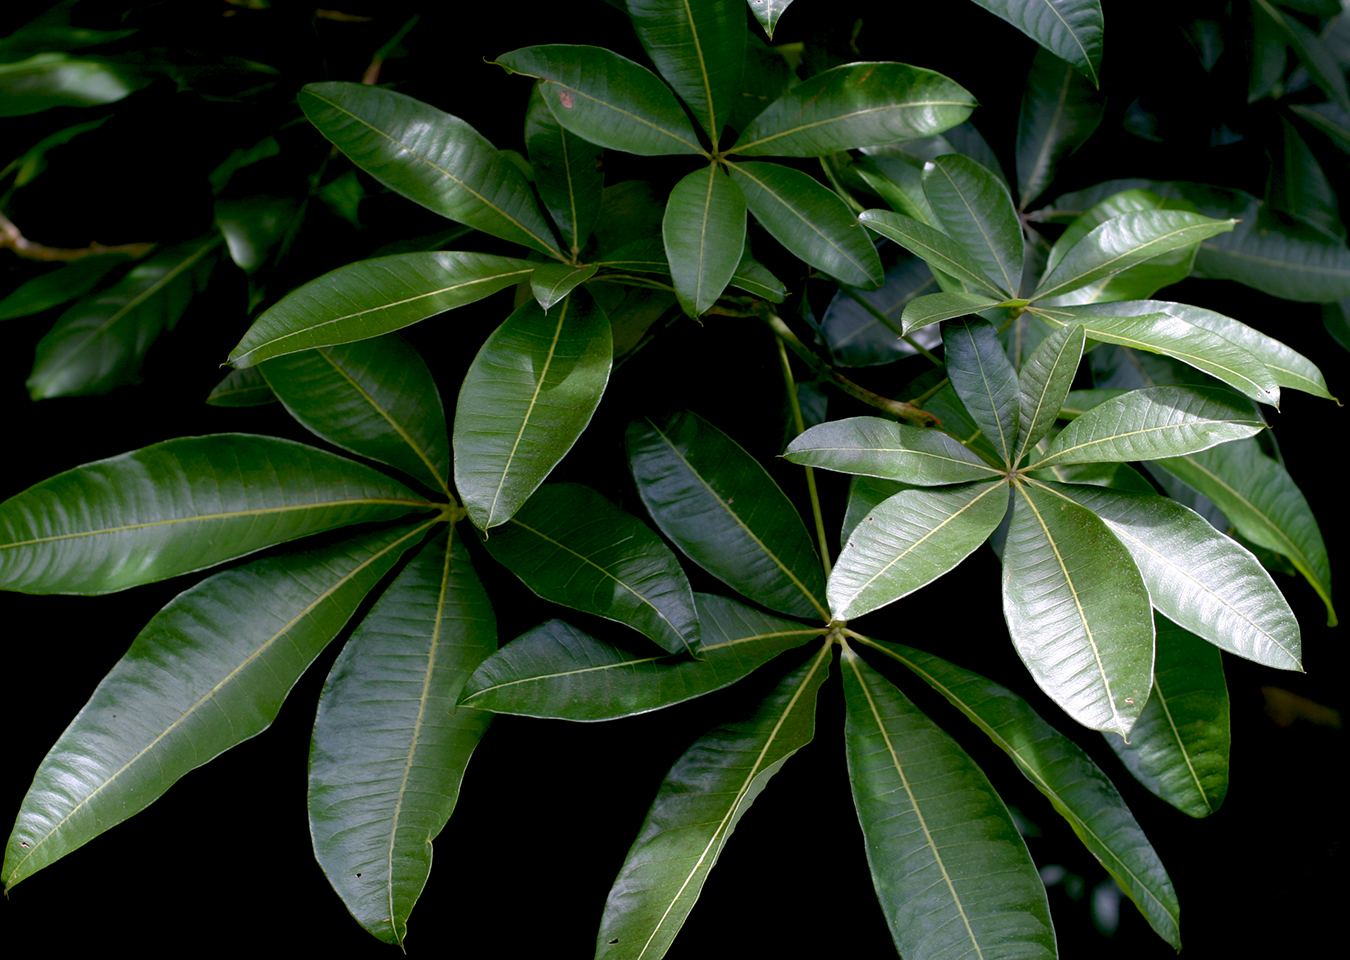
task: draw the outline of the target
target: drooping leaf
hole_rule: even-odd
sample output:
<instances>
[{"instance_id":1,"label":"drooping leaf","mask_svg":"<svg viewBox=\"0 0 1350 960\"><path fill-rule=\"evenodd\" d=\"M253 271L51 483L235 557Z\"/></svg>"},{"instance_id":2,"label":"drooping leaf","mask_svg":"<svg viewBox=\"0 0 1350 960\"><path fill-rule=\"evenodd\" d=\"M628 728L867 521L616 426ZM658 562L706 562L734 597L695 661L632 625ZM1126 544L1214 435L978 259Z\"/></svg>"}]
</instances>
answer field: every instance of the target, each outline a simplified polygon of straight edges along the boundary
<instances>
[{"instance_id":1,"label":"drooping leaf","mask_svg":"<svg viewBox=\"0 0 1350 960\"><path fill-rule=\"evenodd\" d=\"M149 805L186 773L270 726L292 685L347 621L360 602L405 550L414 545L434 521L361 535L310 551L267 557L213 576L177 596L149 622L44 759L25 798L6 850L3 878L7 889Z\"/></svg>"},{"instance_id":2,"label":"drooping leaf","mask_svg":"<svg viewBox=\"0 0 1350 960\"><path fill-rule=\"evenodd\" d=\"M461 703L465 706L502 713L580 721L609 720L663 708L730 685L786 650L795 648L820 635L822 629L770 616L723 597L696 592L695 599L703 638L695 659L626 649L599 640L559 620L551 620L515 639L483 663L465 685Z\"/></svg>"},{"instance_id":3,"label":"drooping leaf","mask_svg":"<svg viewBox=\"0 0 1350 960\"><path fill-rule=\"evenodd\" d=\"M308 802L310 825L316 856L328 879L359 923L382 941L403 943L409 916L422 891L431 866L431 843L454 811L464 770L492 715L483 711L455 708L462 685L479 663L496 649L495 615L462 543L452 526L424 546L391 584L339 653L320 698L310 750Z\"/></svg>"},{"instance_id":4,"label":"drooping leaf","mask_svg":"<svg viewBox=\"0 0 1350 960\"><path fill-rule=\"evenodd\" d=\"M238 345L231 352L227 362L243 368L270 358L303 350L366 339L397 330L439 313L476 301L529 277L535 265L523 260L492 255L454 251L437 251L395 255L352 263L324 275L291 292L254 322Z\"/></svg>"},{"instance_id":5,"label":"drooping leaf","mask_svg":"<svg viewBox=\"0 0 1350 960\"><path fill-rule=\"evenodd\" d=\"M772 39L775 27L779 18L792 2L792 0L746 0L750 9L765 31L768 37Z\"/></svg>"},{"instance_id":6,"label":"drooping leaf","mask_svg":"<svg viewBox=\"0 0 1350 960\"><path fill-rule=\"evenodd\" d=\"M553 44L522 48L500 56L495 62L510 72L539 78L547 106L562 127L599 146L645 156L704 153L695 130L670 89L658 77L639 65L608 50L592 46Z\"/></svg>"},{"instance_id":7,"label":"drooping leaf","mask_svg":"<svg viewBox=\"0 0 1350 960\"><path fill-rule=\"evenodd\" d=\"M273 392L300 423L320 437L341 448L398 468L434 489L449 494L450 455L444 411L432 372L417 351L396 333L390 335L283 356L265 362L260 368Z\"/></svg>"},{"instance_id":8,"label":"drooping leaf","mask_svg":"<svg viewBox=\"0 0 1350 960\"><path fill-rule=\"evenodd\" d=\"M525 136L536 187L563 238L563 244L573 256L580 253L593 229L602 204L604 175L600 167L603 149L564 129L553 116L543 97L543 85L537 85L532 91L526 119Z\"/></svg>"},{"instance_id":9,"label":"drooping leaf","mask_svg":"<svg viewBox=\"0 0 1350 960\"><path fill-rule=\"evenodd\" d=\"M1092 84L1062 59L1042 48L1034 58L1021 104L1017 134L1016 161L1020 209L1026 209L1054 180L1059 164L1086 142L1101 123L1104 103Z\"/></svg>"},{"instance_id":10,"label":"drooping leaf","mask_svg":"<svg viewBox=\"0 0 1350 960\"><path fill-rule=\"evenodd\" d=\"M1106 401L1072 421L1055 439L1044 456L1031 466L1038 469L1054 464L1112 461L1154 460L1192 453L1230 441L1250 437L1267 427L1250 403L1224 389L1167 385L1136 390Z\"/></svg>"},{"instance_id":11,"label":"drooping leaf","mask_svg":"<svg viewBox=\"0 0 1350 960\"><path fill-rule=\"evenodd\" d=\"M573 266L569 264L541 263L535 267L530 277L531 290L540 307L546 311L560 301L579 285L594 276L598 269L598 265Z\"/></svg>"},{"instance_id":12,"label":"drooping leaf","mask_svg":"<svg viewBox=\"0 0 1350 960\"><path fill-rule=\"evenodd\" d=\"M1018 297L1023 265L1023 239L1020 220L1005 185L987 169L966 157L947 155L926 165L923 177L923 187L931 208L937 217L944 232L977 261L983 275L993 280L997 288L1009 297Z\"/></svg>"},{"instance_id":13,"label":"drooping leaf","mask_svg":"<svg viewBox=\"0 0 1350 960\"><path fill-rule=\"evenodd\" d=\"M1159 616L1157 624L1157 658L1154 688L1147 706L1132 731L1129 744L1108 736L1108 741L1135 778L1156 795L1191 816L1205 817L1219 809L1227 790L1230 741L1228 694L1219 650Z\"/></svg>"},{"instance_id":14,"label":"drooping leaf","mask_svg":"<svg viewBox=\"0 0 1350 960\"><path fill-rule=\"evenodd\" d=\"M151 78L100 60L71 57L59 52L44 52L17 62L0 63L0 117L23 116L62 106L80 107L117 102L148 83Z\"/></svg>"},{"instance_id":15,"label":"drooping leaf","mask_svg":"<svg viewBox=\"0 0 1350 960\"><path fill-rule=\"evenodd\" d=\"M1088 849L1140 909L1155 931L1175 948L1180 949L1178 900L1165 868L1113 783L1082 749L1043 720L1029 705L1012 691L939 658L909 647L858 637L858 642L898 660L943 695L1010 757L1030 782L1048 799ZM1143 723L1142 718L1131 734L1136 737ZM1123 743L1116 737L1107 737L1114 745Z\"/></svg>"},{"instance_id":16,"label":"drooping leaf","mask_svg":"<svg viewBox=\"0 0 1350 960\"><path fill-rule=\"evenodd\" d=\"M932 269L948 275L976 291L986 293L1001 300L1006 297L989 278L985 277L981 265L965 249L939 230L904 215L880 210L868 210L859 215L859 220L869 228L898 243L927 262Z\"/></svg>"},{"instance_id":17,"label":"drooping leaf","mask_svg":"<svg viewBox=\"0 0 1350 960\"><path fill-rule=\"evenodd\" d=\"M760 464L720 430L692 412L682 411L662 418L645 418L630 424L626 437L630 464L641 496L658 527L691 559L753 601L790 615L827 620L823 570L805 526L791 503Z\"/></svg>"},{"instance_id":18,"label":"drooping leaf","mask_svg":"<svg viewBox=\"0 0 1350 960\"><path fill-rule=\"evenodd\" d=\"M275 438L237 433L174 439L122 455L76 467L33 486L0 504L0 585L27 593L103 594L197 570L279 543L349 524L391 519L435 506L401 484L368 467L309 446Z\"/></svg>"},{"instance_id":19,"label":"drooping leaf","mask_svg":"<svg viewBox=\"0 0 1350 960\"><path fill-rule=\"evenodd\" d=\"M943 332L947 375L966 409L998 453L1000 459L1008 468L1014 466L1020 427L1019 381L993 326L985 320L975 319L964 323L946 325Z\"/></svg>"},{"instance_id":20,"label":"drooping leaf","mask_svg":"<svg viewBox=\"0 0 1350 960\"><path fill-rule=\"evenodd\" d=\"M104 393L116 386L136 382L143 358L158 337L175 326L196 295L203 290L215 264L213 252L220 242L217 236L210 236L163 250L133 268L111 287L80 301L66 310L36 347L33 369L26 384L33 399Z\"/></svg>"},{"instance_id":21,"label":"drooping leaf","mask_svg":"<svg viewBox=\"0 0 1350 960\"><path fill-rule=\"evenodd\" d=\"M112 270L125 263L125 256L118 254L85 257L85 258L60 265L56 270L44 273L25 282L0 300L0 321L39 313L82 296L96 287Z\"/></svg>"},{"instance_id":22,"label":"drooping leaf","mask_svg":"<svg viewBox=\"0 0 1350 960\"><path fill-rule=\"evenodd\" d=\"M1096 86L1100 86L1099 75L1102 60L1103 18L1100 0L973 0L978 4L1011 24L1049 51L1072 65Z\"/></svg>"},{"instance_id":23,"label":"drooping leaf","mask_svg":"<svg viewBox=\"0 0 1350 960\"><path fill-rule=\"evenodd\" d=\"M1056 326L1068 321L1080 322L1085 326L1087 335L1095 340L1173 357L1223 382L1256 401L1278 406L1280 396L1278 380L1274 372L1242 346L1226 339L1220 335L1167 312L1117 316L1114 303L1109 304L1048 308L1031 308L1048 324Z\"/></svg>"},{"instance_id":24,"label":"drooping leaf","mask_svg":"<svg viewBox=\"0 0 1350 960\"><path fill-rule=\"evenodd\" d=\"M581 289L546 314L533 300L522 305L493 333L479 351L462 384L454 422L455 485L474 524L485 530L509 519L561 460L588 424L607 383L613 354L609 321L594 300Z\"/></svg>"},{"instance_id":25,"label":"drooping leaf","mask_svg":"<svg viewBox=\"0 0 1350 960\"><path fill-rule=\"evenodd\" d=\"M1081 324L1056 330L1042 341L1023 364L1019 376L1019 439L1011 462L1016 464L1045 436L1059 416L1079 363L1086 335Z\"/></svg>"},{"instance_id":26,"label":"drooping leaf","mask_svg":"<svg viewBox=\"0 0 1350 960\"><path fill-rule=\"evenodd\" d=\"M798 84L756 116L728 153L746 156L822 156L854 148L890 143L937 134L966 120L976 103L969 92L942 74L901 63L873 62L845 64L822 72Z\"/></svg>"},{"instance_id":27,"label":"drooping leaf","mask_svg":"<svg viewBox=\"0 0 1350 960\"><path fill-rule=\"evenodd\" d=\"M1017 485L1012 514L1003 554L1003 595L1005 618L1015 647L1038 685L1077 722L1126 737L1145 704L1152 685L1154 639L1148 591L1129 554L1103 521L1092 513L1026 482Z\"/></svg>"},{"instance_id":28,"label":"drooping leaf","mask_svg":"<svg viewBox=\"0 0 1350 960\"><path fill-rule=\"evenodd\" d=\"M1049 484L1047 489L1086 508L1101 518L1130 552L1148 588L1152 605L1169 619L1228 652L1280 669L1301 670L1300 630L1292 610L1257 559L1188 508L1168 498L1103 489Z\"/></svg>"},{"instance_id":29,"label":"drooping leaf","mask_svg":"<svg viewBox=\"0 0 1350 960\"><path fill-rule=\"evenodd\" d=\"M560 257L553 234L545 221L520 170L465 121L402 94L366 84L334 81L308 84L300 91L299 102L311 124L357 165L381 183L438 214L506 240L519 243L553 257Z\"/></svg>"},{"instance_id":30,"label":"drooping leaf","mask_svg":"<svg viewBox=\"0 0 1350 960\"><path fill-rule=\"evenodd\" d=\"M1057 956L1045 889L1004 804L975 763L901 693L844 646L842 666L847 707L845 734L850 778L874 885L897 950L908 960L933 960L944 957L980 957L986 960L1050 960Z\"/></svg>"},{"instance_id":31,"label":"drooping leaf","mask_svg":"<svg viewBox=\"0 0 1350 960\"><path fill-rule=\"evenodd\" d=\"M691 589L675 555L650 528L591 489L569 482L542 485L508 522L486 538L488 551L542 598L629 625L672 653L697 650L700 627Z\"/></svg>"},{"instance_id":32,"label":"drooping leaf","mask_svg":"<svg viewBox=\"0 0 1350 960\"><path fill-rule=\"evenodd\" d=\"M1331 573L1325 543L1305 497L1282 465L1261 452L1255 440L1241 440L1185 456L1159 460L1156 464L1214 502L1242 536L1262 547L1289 558L1326 604L1329 626L1337 623L1331 596Z\"/></svg>"},{"instance_id":33,"label":"drooping leaf","mask_svg":"<svg viewBox=\"0 0 1350 960\"><path fill-rule=\"evenodd\" d=\"M746 221L746 199L740 188L713 163L684 177L672 189L667 205L662 229L665 252L669 261L677 297L686 314L696 319L713 305L731 280L744 253Z\"/></svg>"},{"instance_id":34,"label":"drooping leaf","mask_svg":"<svg viewBox=\"0 0 1350 960\"><path fill-rule=\"evenodd\" d=\"M717 144L723 125L729 120L733 99L741 92L740 83L747 38L746 19L739 0L633 0L628 5L628 13L644 49L661 74L690 109L713 144Z\"/></svg>"},{"instance_id":35,"label":"drooping leaf","mask_svg":"<svg viewBox=\"0 0 1350 960\"><path fill-rule=\"evenodd\" d=\"M1001 482L963 484L951 487L902 490L876 507L853 528L831 572L827 590L833 619L852 619L905 596L950 571L991 536L1007 511L1007 487Z\"/></svg>"},{"instance_id":36,"label":"drooping leaf","mask_svg":"<svg viewBox=\"0 0 1350 960\"><path fill-rule=\"evenodd\" d=\"M1131 266L1172 250L1189 246L1214 235L1233 230L1237 220L1214 220L1191 212L1174 210L1151 210L1123 214L1100 224L1066 252L1064 256L1039 283L1032 297L1038 300L1062 295L1101 278L1116 274Z\"/></svg>"},{"instance_id":37,"label":"drooping leaf","mask_svg":"<svg viewBox=\"0 0 1350 960\"><path fill-rule=\"evenodd\" d=\"M595 960L632 960L663 957L701 892L708 875L739 820L788 758L813 738L816 692L827 675L831 645L827 643L806 663L786 675L746 718L723 724L694 743L669 770L609 894L597 938Z\"/></svg>"},{"instance_id":38,"label":"drooping leaf","mask_svg":"<svg viewBox=\"0 0 1350 960\"><path fill-rule=\"evenodd\" d=\"M911 484L927 486L991 479L1001 474L951 437L939 431L920 428L874 417L857 417L823 423L810 428L792 441L784 453L785 458L795 463L842 472L898 480Z\"/></svg>"},{"instance_id":39,"label":"drooping leaf","mask_svg":"<svg viewBox=\"0 0 1350 960\"><path fill-rule=\"evenodd\" d=\"M776 240L797 257L848 284L870 288L880 283L883 273L880 260L869 236L839 197L805 173L779 164L759 162L729 164L734 183L740 187L755 218Z\"/></svg>"}]
</instances>

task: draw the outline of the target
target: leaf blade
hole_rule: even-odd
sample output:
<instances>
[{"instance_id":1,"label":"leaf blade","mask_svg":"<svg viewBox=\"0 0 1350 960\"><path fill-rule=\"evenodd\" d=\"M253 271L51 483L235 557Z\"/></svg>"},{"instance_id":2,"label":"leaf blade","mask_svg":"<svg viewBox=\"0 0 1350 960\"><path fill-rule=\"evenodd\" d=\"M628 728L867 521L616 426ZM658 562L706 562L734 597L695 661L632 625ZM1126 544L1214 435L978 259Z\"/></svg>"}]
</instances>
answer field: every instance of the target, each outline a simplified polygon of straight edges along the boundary
<instances>
[{"instance_id":1,"label":"leaf blade","mask_svg":"<svg viewBox=\"0 0 1350 960\"><path fill-rule=\"evenodd\" d=\"M712 307L730 282L740 263L745 248L746 202L744 194L729 177L720 175L714 163L703 170L696 170L679 181L671 191L662 224L663 241L678 299L686 314L695 319Z\"/></svg>"}]
</instances>

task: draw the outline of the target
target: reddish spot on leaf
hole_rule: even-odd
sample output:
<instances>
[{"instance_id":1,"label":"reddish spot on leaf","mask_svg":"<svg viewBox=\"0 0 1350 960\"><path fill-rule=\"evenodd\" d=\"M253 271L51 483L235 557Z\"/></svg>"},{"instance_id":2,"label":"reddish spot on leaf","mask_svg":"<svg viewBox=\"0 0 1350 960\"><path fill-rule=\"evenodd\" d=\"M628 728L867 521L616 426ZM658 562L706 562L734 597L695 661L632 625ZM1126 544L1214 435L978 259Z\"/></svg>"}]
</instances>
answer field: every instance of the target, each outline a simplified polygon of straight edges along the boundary
<instances>
[{"instance_id":1,"label":"reddish spot on leaf","mask_svg":"<svg viewBox=\"0 0 1350 960\"><path fill-rule=\"evenodd\" d=\"M561 106L566 109L572 109L574 104L572 95L569 91L563 90L559 92L558 97Z\"/></svg>"}]
</instances>

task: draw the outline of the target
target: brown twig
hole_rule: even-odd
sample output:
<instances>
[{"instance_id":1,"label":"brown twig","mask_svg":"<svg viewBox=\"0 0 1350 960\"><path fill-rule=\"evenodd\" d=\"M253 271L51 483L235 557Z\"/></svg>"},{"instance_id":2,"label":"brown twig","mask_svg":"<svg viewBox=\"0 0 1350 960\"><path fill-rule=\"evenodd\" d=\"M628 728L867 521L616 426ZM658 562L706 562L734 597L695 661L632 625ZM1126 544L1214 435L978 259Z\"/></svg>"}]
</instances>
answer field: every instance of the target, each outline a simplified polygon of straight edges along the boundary
<instances>
[{"instance_id":1,"label":"brown twig","mask_svg":"<svg viewBox=\"0 0 1350 960\"><path fill-rule=\"evenodd\" d=\"M94 242L83 248L60 248L47 246L27 239L12 221L0 213L0 248L12 249L21 258L45 261L71 261L102 254L119 253L138 259L148 253L156 244L150 243L136 243L116 245L106 245Z\"/></svg>"}]
</instances>

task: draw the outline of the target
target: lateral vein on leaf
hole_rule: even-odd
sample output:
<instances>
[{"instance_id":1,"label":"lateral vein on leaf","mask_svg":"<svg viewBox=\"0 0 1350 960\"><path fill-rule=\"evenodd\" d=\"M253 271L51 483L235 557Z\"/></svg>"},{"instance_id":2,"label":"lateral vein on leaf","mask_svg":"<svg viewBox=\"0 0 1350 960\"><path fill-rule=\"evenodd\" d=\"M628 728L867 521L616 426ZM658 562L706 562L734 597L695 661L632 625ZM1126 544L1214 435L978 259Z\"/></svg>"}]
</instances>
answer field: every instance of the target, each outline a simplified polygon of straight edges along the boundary
<instances>
[{"instance_id":1,"label":"lateral vein on leaf","mask_svg":"<svg viewBox=\"0 0 1350 960\"><path fill-rule=\"evenodd\" d=\"M995 260L1004 279L1005 285L1001 292L1005 292L1014 297L1017 291L1012 279L1008 274L1004 263L994 242L987 231L983 218L979 216L962 189L945 169L941 167L936 167L947 180L957 194L980 233L986 244L995 255Z\"/></svg>"},{"instance_id":2,"label":"lateral vein on leaf","mask_svg":"<svg viewBox=\"0 0 1350 960\"><path fill-rule=\"evenodd\" d=\"M858 110L843 114L838 114L825 119L805 124L773 134L745 144L737 144L727 151L726 155L741 153L748 148L756 147L780 138L793 135L812 128L840 122L853 118L886 111L911 108L940 107L970 107L970 103L958 101L934 101L930 100L887 104Z\"/></svg>"},{"instance_id":3,"label":"lateral vein on leaf","mask_svg":"<svg viewBox=\"0 0 1350 960\"><path fill-rule=\"evenodd\" d=\"M957 892L939 848L934 839L905 772L904 766L900 761L889 733L886 729L878 707L857 664L857 657L848 646L843 645L843 654L854 674L859 687L866 698L869 711L890 757L893 768L899 777L929 848L946 884L953 903L956 908L977 956L982 959L984 954L974 933L960 896Z\"/></svg>"},{"instance_id":4,"label":"lateral vein on leaf","mask_svg":"<svg viewBox=\"0 0 1350 960\"><path fill-rule=\"evenodd\" d=\"M1189 750L1173 717L1166 698L1155 675L1154 682L1154 691L1169 728L1176 740L1181 754L1186 763L1187 768L1209 813L1213 813L1214 809L1210 802L1192 762Z\"/></svg>"},{"instance_id":5,"label":"lateral vein on leaf","mask_svg":"<svg viewBox=\"0 0 1350 960\"><path fill-rule=\"evenodd\" d=\"M492 201L447 170L441 167L429 158L416 152L405 144L339 104L309 90L310 95L343 113L441 174L471 194L486 206L518 228L525 234L542 245L557 259L566 260L551 240L542 238Z\"/></svg>"},{"instance_id":6,"label":"lateral vein on leaf","mask_svg":"<svg viewBox=\"0 0 1350 960\"><path fill-rule=\"evenodd\" d=\"M1069 348L1069 342L1067 339L1060 347L1050 367L1051 375L1047 377L1042 389L1037 397L1032 415L1028 424L1020 425L1019 430L1023 429L1027 431L1011 463L1014 465L1026 455L1031 437L1030 431L1043 409L1053 381L1053 375Z\"/></svg>"},{"instance_id":7,"label":"lateral vein on leaf","mask_svg":"<svg viewBox=\"0 0 1350 960\"><path fill-rule=\"evenodd\" d=\"M1185 226L1147 241L1122 252L1115 256L1094 265L1076 276L1064 280L1054 287L1036 293L1036 299L1044 299L1054 296L1055 292L1078 281L1083 275L1103 269L1120 260L1136 255L1152 246L1188 232L1201 232L1210 225L1206 224ZM1143 257L1144 261L1152 257Z\"/></svg>"},{"instance_id":8,"label":"lateral vein on leaf","mask_svg":"<svg viewBox=\"0 0 1350 960\"><path fill-rule=\"evenodd\" d=\"M174 731L202 706L213 700L218 692L267 651L316 608L372 564L410 539L423 533L438 521L434 520L424 523L381 549L340 578L308 604L193 704L149 743L81 800L44 835L33 843L31 848L18 863L10 875L11 879L18 874L20 867L75 814L87 805L100 793Z\"/></svg>"},{"instance_id":9,"label":"lateral vein on leaf","mask_svg":"<svg viewBox=\"0 0 1350 960\"><path fill-rule=\"evenodd\" d=\"M831 619L828 611L804 584L754 532L704 478L702 474L689 462L657 425L648 418L647 423L667 445L674 454L704 489L766 556L782 571L817 610L826 621Z\"/></svg>"},{"instance_id":10,"label":"lateral vein on leaf","mask_svg":"<svg viewBox=\"0 0 1350 960\"><path fill-rule=\"evenodd\" d=\"M344 368L333 359L329 347L318 349L317 353L359 393L375 411L381 415L419 458L437 480L443 492L450 496L448 481L431 462L425 449L414 441L402 424L395 420L391 413L377 402L373 396Z\"/></svg>"},{"instance_id":11,"label":"lateral vein on leaf","mask_svg":"<svg viewBox=\"0 0 1350 960\"><path fill-rule=\"evenodd\" d=\"M1004 458L1004 464L1011 470L1015 464L1011 461L1013 442L1006 436L1003 420L999 412L989 377L985 369L984 358L980 355L974 339L973 330L968 328L963 331L971 342L971 348L979 368L980 381L984 385L986 395L998 429L1001 452Z\"/></svg>"},{"instance_id":12,"label":"lateral vein on leaf","mask_svg":"<svg viewBox=\"0 0 1350 960\"><path fill-rule=\"evenodd\" d=\"M850 252L841 247L817 227L786 199L758 178L744 169L744 164L732 165L732 168L752 181L783 207L834 249L861 270L865 276L870 275L865 266L852 256Z\"/></svg>"},{"instance_id":13,"label":"lateral vein on leaf","mask_svg":"<svg viewBox=\"0 0 1350 960\"><path fill-rule=\"evenodd\" d=\"M659 125L638 115L622 109L614 104L599 99L577 88L569 86L555 79L544 77L537 77L547 83L553 83L569 93L583 98L619 114L665 135L690 148L694 152L707 155L701 146L686 139L675 132Z\"/></svg>"},{"instance_id":14,"label":"lateral vein on leaf","mask_svg":"<svg viewBox=\"0 0 1350 960\"><path fill-rule=\"evenodd\" d=\"M971 708L963 707L962 712L994 741L1045 793L1058 799L1061 795L1041 775L1040 768L1029 763L1019 749L1015 747ZM1130 877L1138 889L1143 890L1173 921L1179 928L1179 919L1153 891L1071 807L1061 801L1061 807L1068 817L1110 855L1117 866ZM940 692L943 696L956 703L965 704L965 700L923 668L872 639L850 631L850 635L859 641L899 661Z\"/></svg>"},{"instance_id":15,"label":"lateral vein on leaf","mask_svg":"<svg viewBox=\"0 0 1350 960\"><path fill-rule=\"evenodd\" d=\"M1256 426L1265 427L1264 421L1259 424L1250 420L1228 420L1207 418L1191 420L1134 430L1095 439L1055 451L1037 463L1029 466L1027 470L1034 470L1049 465L1049 461L1060 459L1066 454L1103 444L1138 436L1168 430L1177 430L1194 427L1198 428L1221 424L1235 424L1241 426Z\"/></svg>"}]
</instances>

